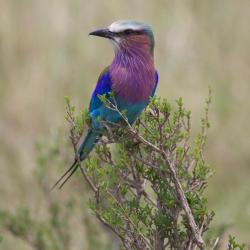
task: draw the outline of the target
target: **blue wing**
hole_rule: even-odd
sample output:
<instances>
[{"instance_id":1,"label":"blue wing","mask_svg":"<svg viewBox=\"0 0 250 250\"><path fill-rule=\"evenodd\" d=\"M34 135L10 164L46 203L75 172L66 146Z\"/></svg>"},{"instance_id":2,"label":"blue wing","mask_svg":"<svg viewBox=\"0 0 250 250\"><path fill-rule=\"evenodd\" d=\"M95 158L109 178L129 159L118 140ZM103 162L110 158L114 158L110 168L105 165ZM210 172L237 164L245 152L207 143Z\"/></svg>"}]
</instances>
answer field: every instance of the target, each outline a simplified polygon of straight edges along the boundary
<instances>
[{"instance_id":1,"label":"blue wing","mask_svg":"<svg viewBox=\"0 0 250 250\"><path fill-rule=\"evenodd\" d=\"M98 79L97 84L92 94L89 107L89 116L91 117L92 121L92 125L89 129L87 135L83 134L79 140L77 146L78 153L80 154L80 160L84 160L89 153L90 153L93 148L95 144L99 139L101 135L101 130L100 132L101 124L97 118L98 117L104 118L103 111L107 109L106 108L103 104L104 103L100 100L99 95L102 95L107 94L111 92L111 80L108 72L108 68L106 68L101 74Z\"/></svg>"},{"instance_id":2,"label":"blue wing","mask_svg":"<svg viewBox=\"0 0 250 250\"><path fill-rule=\"evenodd\" d=\"M158 85L158 81L159 77L158 78L158 73L159 72L155 71L155 85L152 92L152 97L154 97L156 90L156 89Z\"/></svg>"},{"instance_id":3,"label":"blue wing","mask_svg":"<svg viewBox=\"0 0 250 250\"><path fill-rule=\"evenodd\" d=\"M109 77L108 67L104 69L104 70L100 75L98 79L97 84L92 94L90 103L89 110L90 113L97 109L101 106L103 105L103 103L98 96L110 93L112 91L111 86L112 84L110 76Z\"/></svg>"},{"instance_id":4,"label":"blue wing","mask_svg":"<svg viewBox=\"0 0 250 250\"><path fill-rule=\"evenodd\" d=\"M106 99L110 99L111 103L113 99L109 95L112 91L112 82L109 74L108 67L101 73L101 74L97 82L97 84L92 94L89 109L89 116L91 117L92 123L92 128L96 130L100 130L103 128L103 124L99 122L101 121L99 120L107 120L111 122L117 122L120 118L120 117L119 113L111 110L105 106L101 100L100 101L99 95L105 95L106 93Z\"/></svg>"}]
</instances>

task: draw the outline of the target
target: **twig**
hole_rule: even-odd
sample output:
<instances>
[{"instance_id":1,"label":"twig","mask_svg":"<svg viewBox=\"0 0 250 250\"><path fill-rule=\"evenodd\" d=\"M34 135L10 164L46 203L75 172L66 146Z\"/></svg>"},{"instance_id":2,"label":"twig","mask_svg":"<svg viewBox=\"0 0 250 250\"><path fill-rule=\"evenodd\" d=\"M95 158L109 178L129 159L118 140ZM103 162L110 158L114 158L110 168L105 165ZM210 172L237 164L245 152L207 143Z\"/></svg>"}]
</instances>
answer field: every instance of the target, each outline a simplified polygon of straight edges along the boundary
<instances>
[{"instance_id":1,"label":"twig","mask_svg":"<svg viewBox=\"0 0 250 250\"><path fill-rule=\"evenodd\" d=\"M122 205L120 203L109 190L108 193L119 206L121 209L123 213L126 218L134 228L134 230L136 230L140 236L148 246L151 249L153 249L150 243L145 237L139 230L138 228L127 214L124 209Z\"/></svg>"},{"instance_id":2,"label":"twig","mask_svg":"<svg viewBox=\"0 0 250 250\"><path fill-rule=\"evenodd\" d=\"M165 152L163 154L169 168L171 172L176 189L177 193L178 193L181 204L186 214L191 230L194 236L196 242L200 249L204 249L204 242L202 238L198 228L195 222L192 212L190 208L183 190L180 182L178 178L176 173L174 164L169 160L169 158Z\"/></svg>"}]
</instances>

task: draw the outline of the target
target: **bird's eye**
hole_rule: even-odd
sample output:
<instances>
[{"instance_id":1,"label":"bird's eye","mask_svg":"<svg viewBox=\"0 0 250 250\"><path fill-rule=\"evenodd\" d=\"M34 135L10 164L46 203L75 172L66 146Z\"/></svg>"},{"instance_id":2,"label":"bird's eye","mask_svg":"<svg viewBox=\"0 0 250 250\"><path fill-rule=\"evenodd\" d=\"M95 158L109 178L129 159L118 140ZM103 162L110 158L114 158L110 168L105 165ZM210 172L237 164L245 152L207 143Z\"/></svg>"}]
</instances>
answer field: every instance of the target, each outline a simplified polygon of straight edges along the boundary
<instances>
[{"instance_id":1,"label":"bird's eye","mask_svg":"<svg viewBox=\"0 0 250 250\"><path fill-rule=\"evenodd\" d=\"M124 34L128 35L133 33L133 30L131 29L126 29L124 32Z\"/></svg>"}]
</instances>

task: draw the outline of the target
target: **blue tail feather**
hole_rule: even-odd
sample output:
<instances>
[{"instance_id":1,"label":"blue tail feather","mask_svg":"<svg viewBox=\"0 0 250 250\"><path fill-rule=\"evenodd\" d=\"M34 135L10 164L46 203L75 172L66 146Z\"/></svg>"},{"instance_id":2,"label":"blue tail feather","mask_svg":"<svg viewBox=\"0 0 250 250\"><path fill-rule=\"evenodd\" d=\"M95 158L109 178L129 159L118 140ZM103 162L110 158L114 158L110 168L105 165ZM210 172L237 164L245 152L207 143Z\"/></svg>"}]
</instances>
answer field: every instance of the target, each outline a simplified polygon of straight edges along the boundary
<instances>
[{"instance_id":1,"label":"blue tail feather","mask_svg":"<svg viewBox=\"0 0 250 250\"><path fill-rule=\"evenodd\" d=\"M80 160L83 161L88 155L92 150L95 145L98 141L101 136L100 131L92 130L94 129L89 129L86 135L82 135L80 139L79 140L77 147L77 150L80 157Z\"/></svg>"}]
</instances>

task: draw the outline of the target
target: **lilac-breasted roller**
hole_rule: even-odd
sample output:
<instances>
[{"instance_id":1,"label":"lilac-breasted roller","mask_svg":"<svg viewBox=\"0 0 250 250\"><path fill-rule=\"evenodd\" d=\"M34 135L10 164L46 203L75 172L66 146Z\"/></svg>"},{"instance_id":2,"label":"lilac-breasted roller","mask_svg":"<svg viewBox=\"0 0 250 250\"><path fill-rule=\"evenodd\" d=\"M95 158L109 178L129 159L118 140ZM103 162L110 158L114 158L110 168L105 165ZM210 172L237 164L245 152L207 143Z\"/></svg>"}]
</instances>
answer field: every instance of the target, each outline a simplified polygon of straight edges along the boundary
<instances>
[{"instance_id":1,"label":"lilac-breasted roller","mask_svg":"<svg viewBox=\"0 0 250 250\"><path fill-rule=\"evenodd\" d=\"M149 102L150 97L154 96L158 81L158 75L154 65L154 37L151 28L146 24L141 22L129 20L121 20L113 23L107 28L94 31L88 34L109 39L113 45L115 54L112 63L107 67L103 71L99 77L97 84L92 94L89 107L89 115L91 119L91 125L88 131L87 135L83 135L78 142L77 149L81 162L86 158L102 135L104 128L102 121L103 120L113 123L118 123L122 118L119 112L110 109L100 100L99 95L105 95L108 99L111 92L116 101L117 107L120 111L124 111L129 123L132 124L145 108ZM58 184L67 174L69 174L65 181L58 187L61 188L64 184L72 175L78 167L76 159L75 161L65 174L62 176L54 186Z\"/></svg>"}]
</instances>

